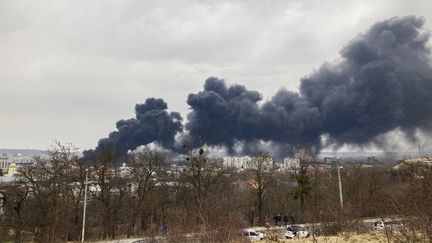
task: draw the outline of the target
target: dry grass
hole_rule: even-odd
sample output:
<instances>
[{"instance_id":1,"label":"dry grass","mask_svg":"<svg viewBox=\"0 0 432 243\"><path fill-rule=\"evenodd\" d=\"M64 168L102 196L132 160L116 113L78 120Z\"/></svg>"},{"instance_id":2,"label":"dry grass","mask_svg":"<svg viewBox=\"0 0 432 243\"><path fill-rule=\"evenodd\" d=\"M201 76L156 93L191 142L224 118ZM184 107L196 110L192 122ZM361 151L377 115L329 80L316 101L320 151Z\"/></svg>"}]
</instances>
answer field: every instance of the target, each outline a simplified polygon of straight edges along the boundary
<instances>
[{"instance_id":1,"label":"dry grass","mask_svg":"<svg viewBox=\"0 0 432 243\"><path fill-rule=\"evenodd\" d=\"M336 236L330 236L326 237L322 236L316 238L316 242L321 243L339 243L343 242L352 243L383 243L387 242L386 238L384 234L380 232L373 232L366 234L347 234ZM257 241L255 242L264 243L274 242L283 243L291 243L289 242L298 243L313 243L312 237L305 239L280 239L277 241L264 240L262 241Z\"/></svg>"}]
</instances>

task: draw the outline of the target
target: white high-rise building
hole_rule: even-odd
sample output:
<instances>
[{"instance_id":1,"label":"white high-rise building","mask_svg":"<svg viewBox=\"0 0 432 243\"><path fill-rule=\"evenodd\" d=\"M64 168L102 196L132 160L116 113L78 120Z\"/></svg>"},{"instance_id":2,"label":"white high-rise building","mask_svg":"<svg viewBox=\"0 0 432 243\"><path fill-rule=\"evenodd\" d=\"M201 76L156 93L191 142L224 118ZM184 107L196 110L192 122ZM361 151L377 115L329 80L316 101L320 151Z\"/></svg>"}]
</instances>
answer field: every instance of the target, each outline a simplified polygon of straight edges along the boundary
<instances>
[{"instance_id":1,"label":"white high-rise building","mask_svg":"<svg viewBox=\"0 0 432 243\"><path fill-rule=\"evenodd\" d=\"M2 170L3 174L7 174L9 169L8 156L6 153L4 153L0 155L0 170Z\"/></svg>"},{"instance_id":2,"label":"white high-rise building","mask_svg":"<svg viewBox=\"0 0 432 243\"><path fill-rule=\"evenodd\" d=\"M247 156L228 156L223 158L223 166L226 167L233 167L241 169L243 169L247 167L247 163L251 160L251 157Z\"/></svg>"}]
</instances>

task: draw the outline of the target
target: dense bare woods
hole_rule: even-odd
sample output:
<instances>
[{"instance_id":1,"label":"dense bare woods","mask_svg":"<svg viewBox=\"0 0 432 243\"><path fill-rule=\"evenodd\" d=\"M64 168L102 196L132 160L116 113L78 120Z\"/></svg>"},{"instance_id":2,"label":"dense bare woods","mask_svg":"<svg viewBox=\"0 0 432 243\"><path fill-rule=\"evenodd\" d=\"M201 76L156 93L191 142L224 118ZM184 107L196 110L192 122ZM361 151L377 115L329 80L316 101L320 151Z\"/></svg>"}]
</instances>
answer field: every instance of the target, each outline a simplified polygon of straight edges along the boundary
<instances>
[{"instance_id":1,"label":"dense bare woods","mask_svg":"<svg viewBox=\"0 0 432 243\"><path fill-rule=\"evenodd\" d=\"M163 153L149 150L130 153L124 167L119 171L109 150L86 161L81 161L76 150L72 145L56 144L46 156L34 158L34 165L19 168L15 182L0 184L1 211L0 219L0 240L51 242L80 241L81 233L85 177L87 170L89 180L86 221L86 239L108 239L132 237L154 237L164 235L172 242L182 242L187 234L206 242L226 242L238 240L240 228L261 225L274 225L274 216L279 214L288 218L289 223L308 223L315 227L320 223L320 234L335 234L341 231L359 233L370 230L371 226L364 223L365 218L389 218L398 222L399 227L386 227L385 232L389 241L418 242L430 242L432 238L432 182L432 172L430 167L413 165L396 171L386 166L369 167L345 164L341 170L341 178L343 186L344 208L340 209L337 174L334 168L324 170L316 165L316 158L310 150L300 150L295 154L300 164L287 170L278 170L279 165L266 154L258 154L250 160L246 169L224 168L221 161L208 158L203 149L187 151L184 156L185 167L174 167Z\"/></svg>"}]
</instances>

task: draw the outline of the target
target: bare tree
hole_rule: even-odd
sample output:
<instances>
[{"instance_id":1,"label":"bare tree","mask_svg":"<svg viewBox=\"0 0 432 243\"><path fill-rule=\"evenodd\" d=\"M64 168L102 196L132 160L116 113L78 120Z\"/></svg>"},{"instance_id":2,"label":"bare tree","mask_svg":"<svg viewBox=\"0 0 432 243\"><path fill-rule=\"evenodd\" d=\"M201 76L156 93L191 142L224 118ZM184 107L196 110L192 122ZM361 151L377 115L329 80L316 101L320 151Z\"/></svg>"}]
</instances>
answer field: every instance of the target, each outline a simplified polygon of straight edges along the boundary
<instances>
[{"instance_id":1,"label":"bare tree","mask_svg":"<svg viewBox=\"0 0 432 243\"><path fill-rule=\"evenodd\" d=\"M32 230L35 234L38 241L45 242L49 242L66 241L77 236L75 223L71 220L77 216L74 206L79 202L82 186L79 182L81 168L78 156L77 149L71 145L63 145L57 142L48 152L46 156L35 157L33 165L21 167L18 171L17 176L17 182L29 193L28 208L37 209L27 222Z\"/></svg>"},{"instance_id":2,"label":"bare tree","mask_svg":"<svg viewBox=\"0 0 432 243\"><path fill-rule=\"evenodd\" d=\"M252 177L253 183L253 189L256 193L256 206L258 213L258 225L264 225L263 204L264 193L265 194L272 179L274 174L275 168L273 159L269 155L262 153L260 153L253 156L250 161L247 162L247 169Z\"/></svg>"},{"instance_id":3,"label":"bare tree","mask_svg":"<svg viewBox=\"0 0 432 243\"><path fill-rule=\"evenodd\" d=\"M140 221L141 231L144 231L147 227L147 220L148 218L152 219L154 217L149 217L148 212L150 201L150 197L149 193L153 191L156 186L164 182L166 177L165 175L168 168L168 163L163 153L155 151L145 150L147 151L139 151L131 153L128 160L131 168L131 180L132 194L134 199L132 203L132 207L130 209L131 215L128 226L128 236L131 236L132 233L138 220Z\"/></svg>"},{"instance_id":4,"label":"bare tree","mask_svg":"<svg viewBox=\"0 0 432 243\"><path fill-rule=\"evenodd\" d=\"M14 243L20 243L23 241L22 234L25 225L24 218L24 208L30 192L28 186L23 186L16 182L9 184L4 184L0 185L0 189L1 207L2 211L0 217L5 220L0 220L0 224L5 228L13 228L14 234Z\"/></svg>"},{"instance_id":5,"label":"bare tree","mask_svg":"<svg viewBox=\"0 0 432 243\"><path fill-rule=\"evenodd\" d=\"M199 221L201 230L203 233L208 234L211 212L214 206L212 200L217 200L212 194L216 192L215 190L219 182L220 182L225 171L222 166L221 161L209 159L205 156L205 152L203 148L199 148L196 156L193 150L190 150L186 159L190 168L183 172L180 179L180 183L183 187L184 191L192 197L192 208Z\"/></svg>"},{"instance_id":6,"label":"bare tree","mask_svg":"<svg viewBox=\"0 0 432 243\"><path fill-rule=\"evenodd\" d=\"M303 217L305 213L305 203L306 197L312 189L310 176L308 174L308 170L313 162L317 161L315 155L310 149L301 148L295 153L294 157L298 163L292 169L292 175L295 180L297 184L297 189L294 195L294 199L299 200L300 204L300 209Z\"/></svg>"},{"instance_id":7,"label":"bare tree","mask_svg":"<svg viewBox=\"0 0 432 243\"><path fill-rule=\"evenodd\" d=\"M94 181L93 188L95 189L90 191L90 200L94 203L89 206L93 207L97 213L97 220L101 226L101 237L104 239L109 238L113 239L116 237L119 220L119 215L123 199L127 190L127 185L125 181L121 179L115 169L114 165L116 161L112 150L109 149L104 151L98 156L91 159L90 164L90 177Z\"/></svg>"}]
</instances>

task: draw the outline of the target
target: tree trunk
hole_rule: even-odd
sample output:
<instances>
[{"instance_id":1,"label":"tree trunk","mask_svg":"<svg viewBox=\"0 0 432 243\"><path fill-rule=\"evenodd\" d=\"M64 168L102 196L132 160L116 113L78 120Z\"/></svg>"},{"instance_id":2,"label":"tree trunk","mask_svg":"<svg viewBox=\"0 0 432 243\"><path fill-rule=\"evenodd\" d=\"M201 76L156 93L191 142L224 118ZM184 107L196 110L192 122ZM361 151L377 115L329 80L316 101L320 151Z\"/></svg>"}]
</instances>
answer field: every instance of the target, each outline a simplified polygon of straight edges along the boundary
<instances>
[{"instance_id":1,"label":"tree trunk","mask_svg":"<svg viewBox=\"0 0 432 243\"><path fill-rule=\"evenodd\" d=\"M263 204L262 198L263 192L260 188L258 191L258 218L259 226L262 226L263 224L262 210Z\"/></svg>"}]
</instances>

